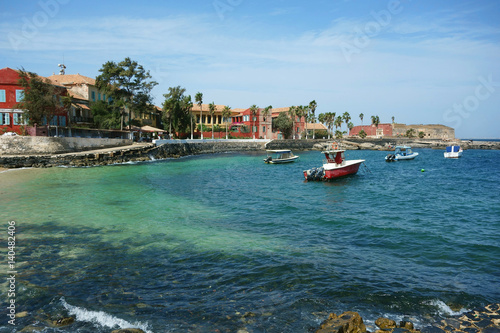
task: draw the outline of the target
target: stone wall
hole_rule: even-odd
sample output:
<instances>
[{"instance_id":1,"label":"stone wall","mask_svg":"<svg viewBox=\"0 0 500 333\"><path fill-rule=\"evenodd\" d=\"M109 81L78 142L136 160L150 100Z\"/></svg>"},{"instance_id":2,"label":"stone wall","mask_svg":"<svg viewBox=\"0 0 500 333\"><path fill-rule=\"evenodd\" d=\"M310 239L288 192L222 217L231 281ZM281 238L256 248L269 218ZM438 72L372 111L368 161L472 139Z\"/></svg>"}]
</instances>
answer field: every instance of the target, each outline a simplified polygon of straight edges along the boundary
<instances>
[{"instance_id":1,"label":"stone wall","mask_svg":"<svg viewBox=\"0 0 500 333\"><path fill-rule=\"evenodd\" d=\"M263 151L265 148L265 142L256 142L252 140L243 140L239 142L223 141L213 142L179 142L164 144L159 146L133 147L119 148L103 152L84 152L68 154L17 156L0 156L0 167L9 168L36 167L73 166L77 167L86 166L92 166L116 164L120 163L148 161L169 158L177 158L182 156L219 153L235 151Z\"/></svg>"},{"instance_id":2,"label":"stone wall","mask_svg":"<svg viewBox=\"0 0 500 333\"><path fill-rule=\"evenodd\" d=\"M132 140L124 139L105 139L83 138L74 138L70 137L66 138L52 137L11 136L0 136L0 155L33 155L56 154L74 152L112 147L123 146L132 144Z\"/></svg>"}]
</instances>

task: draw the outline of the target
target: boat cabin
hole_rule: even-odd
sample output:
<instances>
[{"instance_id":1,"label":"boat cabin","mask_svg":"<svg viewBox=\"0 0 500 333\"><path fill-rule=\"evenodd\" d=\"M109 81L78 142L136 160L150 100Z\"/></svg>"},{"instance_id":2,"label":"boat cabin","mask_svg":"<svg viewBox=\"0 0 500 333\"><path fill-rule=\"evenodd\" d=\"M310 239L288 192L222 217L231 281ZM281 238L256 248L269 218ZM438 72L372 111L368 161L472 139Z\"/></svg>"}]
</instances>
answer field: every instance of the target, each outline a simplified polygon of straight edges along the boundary
<instances>
[{"instance_id":1,"label":"boat cabin","mask_svg":"<svg viewBox=\"0 0 500 333\"><path fill-rule=\"evenodd\" d=\"M333 150L329 151L325 151L323 152L326 158L326 162L330 164L335 164L340 165L344 162L345 158L345 155L343 150Z\"/></svg>"},{"instance_id":2,"label":"boat cabin","mask_svg":"<svg viewBox=\"0 0 500 333\"><path fill-rule=\"evenodd\" d=\"M460 146L456 145L452 146L450 146L446 147L446 152L451 153L458 153L460 150Z\"/></svg>"},{"instance_id":3,"label":"boat cabin","mask_svg":"<svg viewBox=\"0 0 500 333\"><path fill-rule=\"evenodd\" d=\"M394 154L396 155L398 154L402 156L412 155L413 153L412 149L411 147L403 146L396 146Z\"/></svg>"}]
</instances>

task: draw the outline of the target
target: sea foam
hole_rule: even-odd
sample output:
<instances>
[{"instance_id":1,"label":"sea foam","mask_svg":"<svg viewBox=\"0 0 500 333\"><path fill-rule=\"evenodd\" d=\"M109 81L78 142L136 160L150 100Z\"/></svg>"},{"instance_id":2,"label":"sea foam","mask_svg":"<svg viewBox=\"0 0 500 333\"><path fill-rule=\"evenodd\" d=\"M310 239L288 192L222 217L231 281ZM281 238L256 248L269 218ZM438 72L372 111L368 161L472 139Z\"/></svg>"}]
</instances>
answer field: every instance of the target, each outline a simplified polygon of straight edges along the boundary
<instances>
[{"instance_id":1,"label":"sea foam","mask_svg":"<svg viewBox=\"0 0 500 333\"><path fill-rule=\"evenodd\" d=\"M147 333L154 333L148 329L148 325L139 322L131 323L127 321L113 316L102 311L91 311L86 309L71 305L66 302L64 298L61 298L61 303L65 309L67 309L70 315L74 315L77 321L89 322L95 324L106 327L113 328L117 327L122 329L131 328L137 328L141 329Z\"/></svg>"}]
</instances>

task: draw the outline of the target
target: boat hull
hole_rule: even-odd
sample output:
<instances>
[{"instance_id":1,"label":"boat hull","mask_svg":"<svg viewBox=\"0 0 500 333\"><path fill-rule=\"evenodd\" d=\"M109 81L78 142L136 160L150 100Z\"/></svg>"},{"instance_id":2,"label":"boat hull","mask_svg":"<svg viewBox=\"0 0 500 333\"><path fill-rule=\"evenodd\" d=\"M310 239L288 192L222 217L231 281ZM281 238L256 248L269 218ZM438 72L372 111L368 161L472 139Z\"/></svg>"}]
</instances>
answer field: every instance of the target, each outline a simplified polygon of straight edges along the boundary
<instances>
[{"instance_id":1,"label":"boat hull","mask_svg":"<svg viewBox=\"0 0 500 333\"><path fill-rule=\"evenodd\" d=\"M418 156L418 153L414 153L410 155L404 155L396 154L395 156L395 160L411 160Z\"/></svg>"},{"instance_id":2,"label":"boat hull","mask_svg":"<svg viewBox=\"0 0 500 333\"><path fill-rule=\"evenodd\" d=\"M278 159L268 160L270 161L264 160L264 161L269 164L281 164L294 162L300 157L298 156L293 156L293 157L282 159Z\"/></svg>"},{"instance_id":3,"label":"boat hull","mask_svg":"<svg viewBox=\"0 0 500 333\"><path fill-rule=\"evenodd\" d=\"M444 152L444 157L447 158L458 158L462 157L462 151L458 151L460 152Z\"/></svg>"},{"instance_id":4,"label":"boat hull","mask_svg":"<svg viewBox=\"0 0 500 333\"><path fill-rule=\"evenodd\" d=\"M305 180L330 180L347 176L356 174L358 171L361 164L365 160L354 160L350 161L346 161L345 164L340 165L333 163L328 163L324 164L322 168L319 168L321 175L316 174L311 177L311 172L312 170L316 171L318 169L305 170L303 171Z\"/></svg>"},{"instance_id":5,"label":"boat hull","mask_svg":"<svg viewBox=\"0 0 500 333\"><path fill-rule=\"evenodd\" d=\"M329 180L346 176L355 174L358 172L360 165L365 161L363 160L355 160L353 161L348 161L345 166L339 166L329 167L327 163L324 166L325 173L324 178L327 180Z\"/></svg>"}]
</instances>

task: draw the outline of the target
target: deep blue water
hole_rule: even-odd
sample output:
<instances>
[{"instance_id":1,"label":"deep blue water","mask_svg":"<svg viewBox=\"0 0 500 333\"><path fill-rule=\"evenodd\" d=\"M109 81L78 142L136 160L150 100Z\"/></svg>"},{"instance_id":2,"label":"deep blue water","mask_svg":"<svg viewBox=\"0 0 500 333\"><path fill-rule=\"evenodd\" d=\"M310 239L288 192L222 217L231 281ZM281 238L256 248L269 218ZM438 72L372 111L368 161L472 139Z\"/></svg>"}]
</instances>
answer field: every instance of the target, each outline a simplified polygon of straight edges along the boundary
<instances>
[{"instance_id":1,"label":"deep blue water","mask_svg":"<svg viewBox=\"0 0 500 333\"><path fill-rule=\"evenodd\" d=\"M358 311L372 331L377 317L386 316L396 320L409 319L421 328L436 319L500 300L500 151L466 150L461 160L444 159L442 150L414 149L421 154L414 161L384 162L385 151L350 151L347 158L367 160L357 175L330 182L304 182L302 170L320 166L322 158L318 151L294 152L301 156L298 162L285 165L268 165L262 162L265 153L237 153L197 156L148 163L90 168L66 168L18 170L0 173L1 218L6 233L8 220L17 221L17 312L28 311L27 316L16 320L18 330L29 325L46 329L42 332L107 332L120 327L139 327L149 332L234 332L245 329L249 332L306 332L317 327L331 312ZM50 328L46 320L68 315L76 317L76 323L64 328ZM0 322L0 332L12 332L6 321ZM2 303L7 300L6 285L2 283Z\"/></svg>"}]
</instances>

